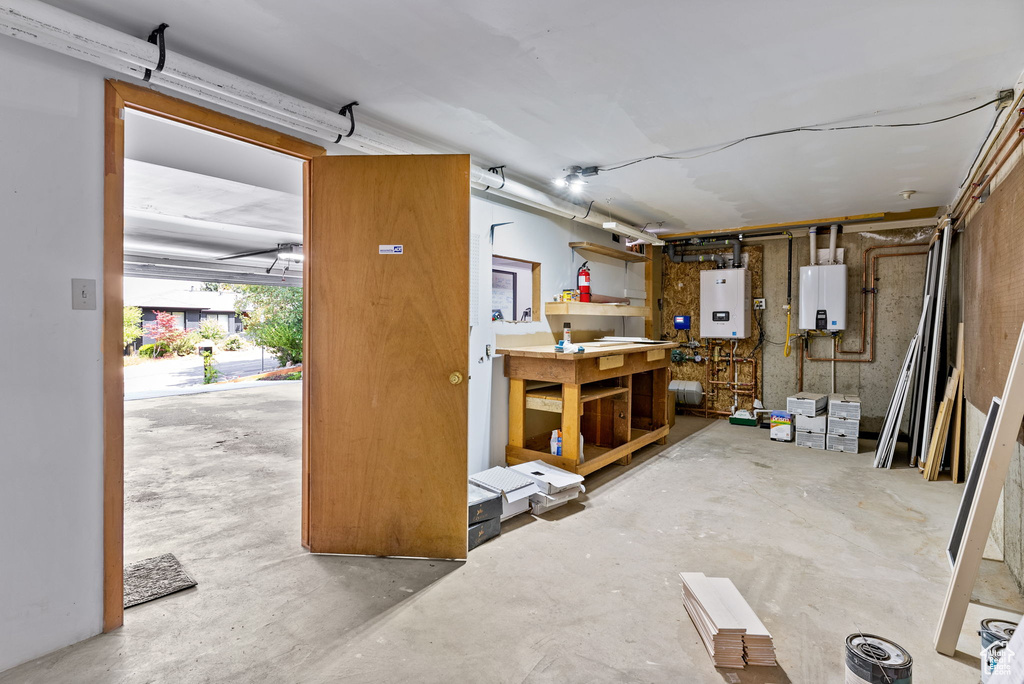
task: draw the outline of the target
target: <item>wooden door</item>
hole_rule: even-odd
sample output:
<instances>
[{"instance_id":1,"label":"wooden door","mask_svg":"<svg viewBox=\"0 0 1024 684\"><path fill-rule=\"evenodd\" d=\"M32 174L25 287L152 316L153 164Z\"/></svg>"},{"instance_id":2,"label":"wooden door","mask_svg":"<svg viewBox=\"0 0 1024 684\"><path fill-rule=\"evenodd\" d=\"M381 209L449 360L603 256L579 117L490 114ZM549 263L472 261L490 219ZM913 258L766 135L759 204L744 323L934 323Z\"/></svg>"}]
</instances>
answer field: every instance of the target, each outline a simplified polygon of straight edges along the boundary
<instances>
[{"instance_id":1,"label":"wooden door","mask_svg":"<svg viewBox=\"0 0 1024 684\"><path fill-rule=\"evenodd\" d=\"M310 223L306 241L307 339L304 379L308 386L306 420L308 541L311 552L462 559L467 553L467 447L469 299L469 157L465 155L320 157L310 161Z\"/></svg>"}]
</instances>

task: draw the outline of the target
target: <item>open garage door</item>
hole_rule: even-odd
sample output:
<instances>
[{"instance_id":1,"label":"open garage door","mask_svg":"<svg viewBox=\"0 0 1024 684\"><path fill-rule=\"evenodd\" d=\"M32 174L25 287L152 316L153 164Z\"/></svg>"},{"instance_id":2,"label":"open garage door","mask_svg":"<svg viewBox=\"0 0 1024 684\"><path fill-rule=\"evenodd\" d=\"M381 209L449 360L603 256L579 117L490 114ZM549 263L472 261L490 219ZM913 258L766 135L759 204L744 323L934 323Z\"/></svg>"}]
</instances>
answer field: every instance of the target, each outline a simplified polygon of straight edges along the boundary
<instances>
[{"instance_id":1,"label":"open garage door","mask_svg":"<svg viewBox=\"0 0 1024 684\"><path fill-rule=\"evenodd\" d=\"M320 157L310 161L310 224L306 239L307 349L305 355L307 477L304 490L308 545L312 552L465 559L467 551L467 400L469 264L469 157L461 155Z\"/></svg>"}]
</instances>

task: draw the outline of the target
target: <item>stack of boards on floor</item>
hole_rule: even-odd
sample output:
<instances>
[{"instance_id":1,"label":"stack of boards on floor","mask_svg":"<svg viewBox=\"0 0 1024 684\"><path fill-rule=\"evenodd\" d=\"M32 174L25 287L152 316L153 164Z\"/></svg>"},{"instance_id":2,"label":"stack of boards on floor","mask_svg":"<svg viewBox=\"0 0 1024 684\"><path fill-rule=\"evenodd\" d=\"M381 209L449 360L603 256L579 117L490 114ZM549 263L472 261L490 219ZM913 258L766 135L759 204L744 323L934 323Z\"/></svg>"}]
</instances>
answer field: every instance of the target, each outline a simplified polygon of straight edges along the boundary
<instances>
[{"instance_id":1,"label":"stack of boards on floor","mask_svg":"<svg viewBox=\"0 0 1024 684\"><path fill-rule=\"evenodd\" d=\"M776 666L775 651L771 635L729 578L710 578L701 573L680 573L684 605L716 667L742 669L745 665L760 666Z\"/></svg>"}]
</instances>

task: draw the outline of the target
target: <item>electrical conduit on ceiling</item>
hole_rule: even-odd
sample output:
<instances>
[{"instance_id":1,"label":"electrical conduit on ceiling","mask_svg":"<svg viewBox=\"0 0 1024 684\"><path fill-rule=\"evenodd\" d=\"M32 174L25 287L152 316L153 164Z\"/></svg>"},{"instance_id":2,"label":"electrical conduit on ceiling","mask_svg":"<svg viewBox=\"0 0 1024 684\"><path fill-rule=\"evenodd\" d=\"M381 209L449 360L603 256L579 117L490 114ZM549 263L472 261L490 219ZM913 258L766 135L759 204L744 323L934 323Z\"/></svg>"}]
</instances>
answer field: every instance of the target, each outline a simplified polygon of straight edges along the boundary
<instances>
[{"instance_id":1,"label":"electrical conduit on ceiling","mask_svg":"<svg viewBox=\"0 0 1024 684\"><path fill-rule=\"evenodd\" d=\"M438 151L374 128L362 122L354 129L350 117L308 103L148 42L36 0L0 0L0 33L100 66L111 71L143 80L149 71L149 82L204 101L243 113L327 142L340 144L368 154L434 154ZM470 182L472 187L533 208L659 245L664 243L611 216L558 198L475 165L471 165Z\"/></svg>"}]
</instances>

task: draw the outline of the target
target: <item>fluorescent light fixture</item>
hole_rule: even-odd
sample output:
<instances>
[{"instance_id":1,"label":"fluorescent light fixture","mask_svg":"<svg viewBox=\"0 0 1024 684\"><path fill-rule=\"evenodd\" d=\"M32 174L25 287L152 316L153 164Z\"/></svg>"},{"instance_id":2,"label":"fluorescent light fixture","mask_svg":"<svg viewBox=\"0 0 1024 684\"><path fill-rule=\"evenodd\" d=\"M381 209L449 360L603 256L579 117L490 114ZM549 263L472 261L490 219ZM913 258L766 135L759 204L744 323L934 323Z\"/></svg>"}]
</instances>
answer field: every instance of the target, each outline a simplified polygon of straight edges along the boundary
<instances>
[{"instance_id":1,"label":"fluorescent light fixture","mask_svg":"<svg viewBox=\"0 0 1024 684\"><path fill-rule=\"evenodd\" d=\"M665 242L650 234L641 231L635 228L613 221L611 222L604 222L602 226L604 230L626 237L645 242L655 246L663 246Z\"/></svg>"}]
</instances>

